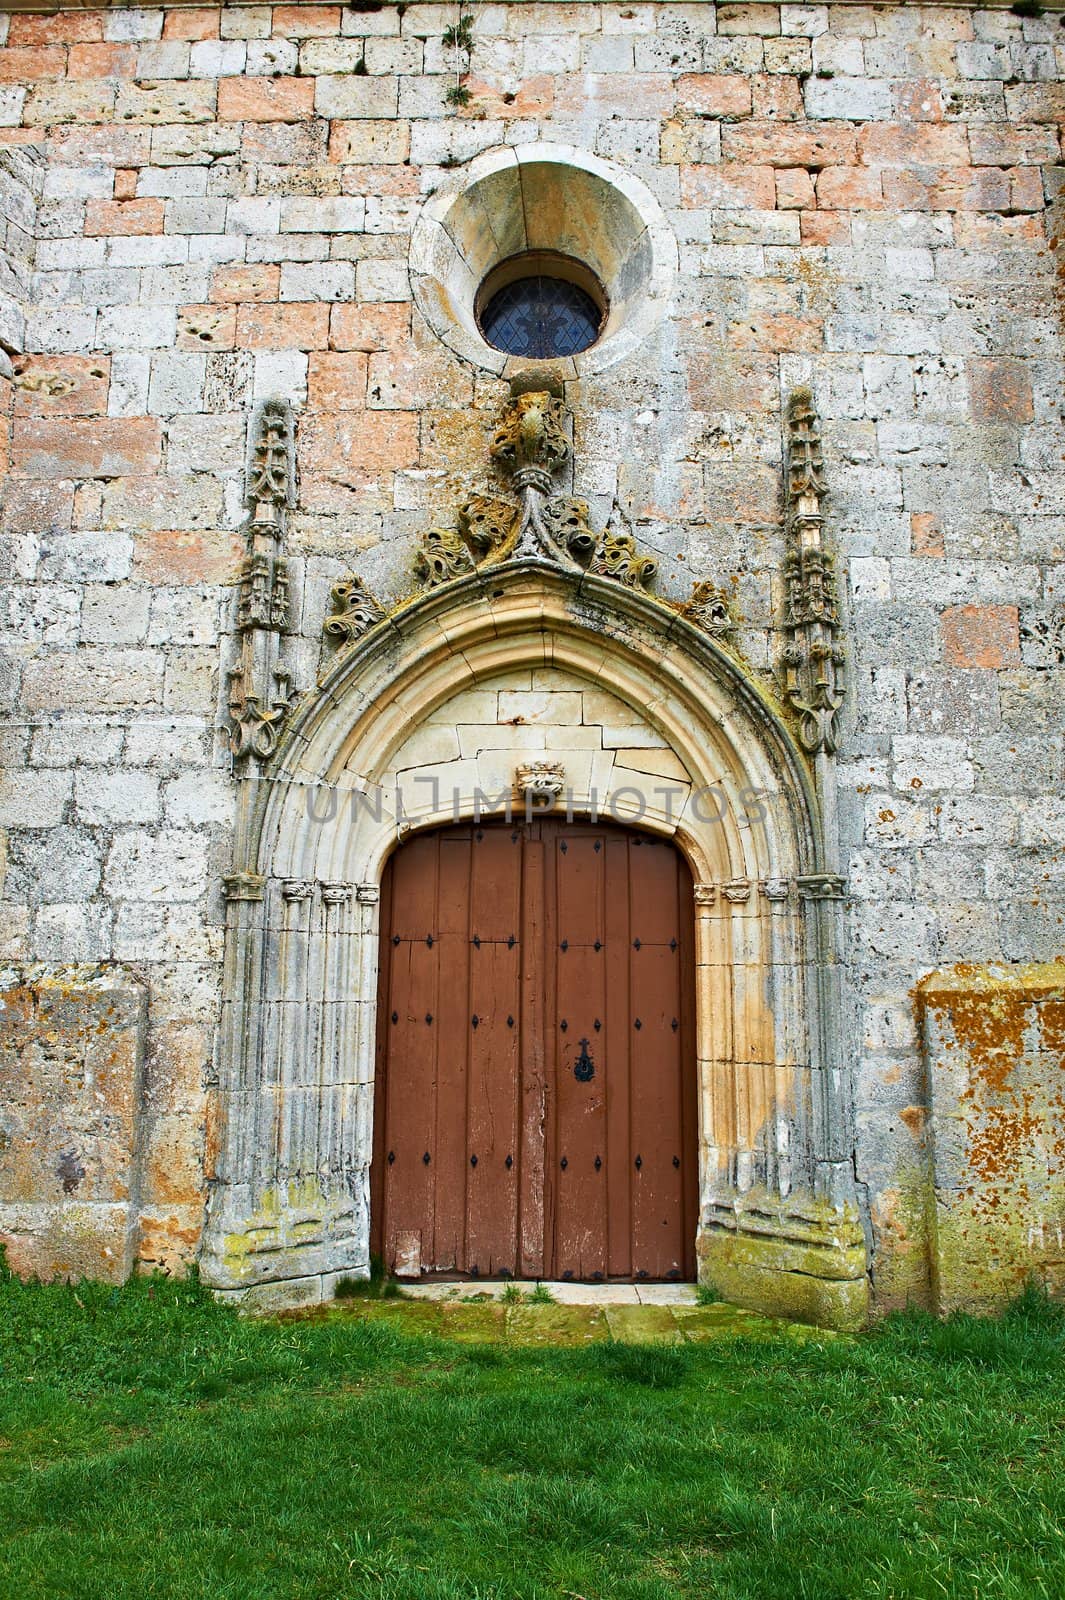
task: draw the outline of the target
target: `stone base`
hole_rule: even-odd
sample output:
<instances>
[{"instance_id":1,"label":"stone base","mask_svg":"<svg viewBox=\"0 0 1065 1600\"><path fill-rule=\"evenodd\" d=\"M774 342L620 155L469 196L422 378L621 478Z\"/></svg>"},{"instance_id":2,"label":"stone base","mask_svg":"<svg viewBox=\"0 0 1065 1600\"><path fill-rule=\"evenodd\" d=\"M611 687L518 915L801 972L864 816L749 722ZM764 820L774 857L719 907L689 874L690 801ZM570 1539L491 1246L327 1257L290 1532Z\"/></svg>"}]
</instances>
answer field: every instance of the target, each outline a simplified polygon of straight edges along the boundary
<instances>
[{"instance_id":1,"label":"stone base","mask_svg":"<svg viewBox=\"0 0 1065 1600\"><path fill-rule=\"evenodd\" d=\"M808 1197L776 1198L752 1191L732 1201L715 1201L705 1217L697 1244L700 1282L714 1285L724 1300L762 1313L844 1331L855 1331L866 1324L869 1314L869 1292L864 1234L855 1207L838 1209Z\"/></svg>"},{"instance_id":2,"label":"stone base","mask_svg":"<svg viewBox=\"0 0 1065 1600\"><path fill-rule=\"evenodd\" d=\"M339 1279L369 1277L368 1227L364 1203L356 1204L347 1192L327 1194L312 1180L261 1196L252 1210L245 1190L227 1190L221 1185L212 1194L200 1265L200 1279L220 1296L262 1310L282 1309L332 1298Z\"/></svg>"}]
</instances>

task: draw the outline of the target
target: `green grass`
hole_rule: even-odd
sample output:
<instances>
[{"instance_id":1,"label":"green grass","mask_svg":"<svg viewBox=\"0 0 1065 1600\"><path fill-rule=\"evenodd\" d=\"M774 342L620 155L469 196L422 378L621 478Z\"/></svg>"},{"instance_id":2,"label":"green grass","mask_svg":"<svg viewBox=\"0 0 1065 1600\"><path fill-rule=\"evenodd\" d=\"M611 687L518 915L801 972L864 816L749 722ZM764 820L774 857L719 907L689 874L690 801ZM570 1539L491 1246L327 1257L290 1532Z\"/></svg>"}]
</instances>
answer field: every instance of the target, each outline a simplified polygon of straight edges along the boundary
<instances>
[{"instance_id":1,"label":"green grass","mask_svg":"<svg viewBox=\"0 0 1065 1600\"><path fill-rule=\"evenodd\" d=\"M707 1600L1040 1599L1065 1593L1065 1477L1061 1426L1065 1316L1033 1291L998 1322L903 1315L858 1340L718 1338L700 1345L636 1346L603 1342L576 1349L468 1344L398 1331L417 1307L359 1301L318 1320L249 1321L213 1303L192 1284L143 1279L123 1289L23 1286L4 1276L0 1293L0 1596L89 1600L541 1600Z\"/></svg>"}]
</instances>

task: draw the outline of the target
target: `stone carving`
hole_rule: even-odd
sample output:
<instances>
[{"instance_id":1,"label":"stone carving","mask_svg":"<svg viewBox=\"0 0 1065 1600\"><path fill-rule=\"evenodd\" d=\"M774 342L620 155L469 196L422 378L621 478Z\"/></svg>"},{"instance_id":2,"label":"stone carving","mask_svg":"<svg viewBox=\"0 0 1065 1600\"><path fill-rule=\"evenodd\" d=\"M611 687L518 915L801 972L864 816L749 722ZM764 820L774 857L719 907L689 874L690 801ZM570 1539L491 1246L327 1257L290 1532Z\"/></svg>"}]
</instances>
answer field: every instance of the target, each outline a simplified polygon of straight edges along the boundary
<instances>
[{"instance_id":1,"label":"stone carving","mask_svg":"<svg viewBox=\"0 0 1065 1600\"><path fill-rule=\"evenodd\" d=\"M735 633L737 624L732 613L729 597L725 590L710 580L703 580L695 586L689 599L681 608L681 614L713 638L728 640Z\"/></svg>"},{"instance_id":2,"label":"stone carving","mask_svg":"<svg viewBox=\"0 0 1065 1600\"><path fill-rule=\"evenodd\" d=\"M787 481L784 627L787 639L782 658L786 699L799 716L799 735L804 748L812 754L835 754L839 740L839 712L846 694L834 558L824 547L821 509L825 488L819 421L809 388L793 390L787 408Z\"/></svg>"},{"instance_id":3,"label":"stone carving","mask_svg":"<svg viewBox=\"0 0 1065 1600\"><path fill-rule=\"evenodd\" d=\"M313 883L307 880L291 879L281 882L281 891L283 899L288 902L298 902L306 900L313 896Z\"/></svg>"},{"instance_id":4,"label":"stone carving","mask_svg":"<svg viewBox=\"0 0 1065 1600\"><path fill-rule=\"evenodd\" d=\"M253 416L249 439L245 494L250 513L247 529L247 552L242 567L238 592L236 625L241 642L240 663L230 670L228 704L231 723L231 747L238 773L245 771L250 761L267 761L275 750L283 723L293 699L289 676L280 663L280 635L288 626L289 588L284 552L285 516L295 496L294 415L286 401L268 399Z\"/></svg>"},{"instance_id":5,"label":"stone carving","mask_svg":"<svg viewBox=\"0 0 1065 1600\"><path fill-rule=\"evenodd\" d=\"M632 537L609 532L598 536L590 526L587 504L576 499L552 494L553 478L571 455L566 429L567 412L561 400L545 391L522 394L510 403L492 438L488 453L515 493L516 502L489 495L473 495L460 509L457 530L433 528L425 535L416 559L415 572L424 586L431 589L477 569L528 559L545 560L571 571L587 571L645 590L654 578L658 562L639 553Z\"/></svg>"},{"instance_id":6,"label":"stone carving","mask_svg":"<svg viewBox=\"0 0 1065 1600\"><path fill-rule=\"evenodd\" d=\"M281 669L273 672L274 693L267 704L257 692L248 688L246 664L230 670L229 712L232 724L231 747L235 762L242 766L251 757L265 762L276 749L282 725L294 698L291 690L289 674Z\"/></svg>"},{"instance_id":7,"label":"stone carving","mask_svg":"<svg viewBox=\"0 0 1065 1600\"><path fill-rule=\"evenodd\" d=\"M570 447L565 431L566 410L562 401L546 392L521 394L508 408L491 441L490 454L512 479L515 489L520 492L528 485L536 486L545 496L549 491L552 477L570 456Z\"/></svg>"},{"instance_id":8,"label":"stone carving","mask_svg":"<svg viewBox=\"0 0 1065 1600\"><path fill-rule=\"evenodd\" d=\"M424 537L415 559L415 574L426 588L435 588L476 570L476 565L468 547L459 532L448 529L432 528Z\"/></svg>"},{"instance_id":9,"label":"stone carving","mask_svg":"<svg viewBox=\"0 0 1065 1600\"><path fill-rule=\"evenodd\" d=\"M626 585L635 588L648 588L657 568L657 560L641 555L631 534L606 531L591 564L590 570L598 574L614 578Z\"/></svg>"},{"instance_id":10,"label":"stone carving","mask_svg":"<svg viewBox=\"0 0 1065 1600\"><path fill-rule=\"evenodd\" d=\"M246 477L246 504L255 509L259 501L282 507L291 507L294 503L295 469L294 418L291 406L279 399L270 399L263 403L255 415L250 436Z\"/></svg>"},{"instance_id":11,"label":"stone carving","mask_svg":"<svg viewBox=\"0 0 1065 1600\"><path fill-rule=\"evenodd\" d=\"M788 901L790 890L789 881L785 878L768 878L760 882L759 886L762 896L772 903L781 903Z\"/></svg>"},{"instance_id":12,"label":"stone carving","mask_svg":"<svg viewBox=\"0 0 1065 1600\"><path fill-rule=\"evenodd\" d=\"M535 761L517 768L515 776L515 790L530 804L551 805L565 792L565 768L560 764L547 761Z\"/></svg>"},{"instance_id":13,"label":"stone carving","mask_svg":"<svg viewBox=\"0 0 1065 1600\"><path fill-rule=\"evenodd\" d=\"M226 901L247 901L256 902L264 900L265 877L246 870L235 870L222 878Z\"/></svg>"},{"instance_id":14,"label":"stone carving","mask_svg":"<svg viewBox=\"0 0 1065 1600\"><path fill-rule=\"evenodd\" d=\"M340 905L349 903L353 896L353 886L339 883L323 884L321 891L323 903L327 905Z\"/></svg>"},{"instance_id":15,"label":"stone carving","mask_svg":"<svg viewBox=\"0 0 1065 1600\"><path fill-rule=\"evenodd\" d=\"M542 520L556 546L565 549L583 566L595 555L597 539L588 522L589 508L585 502L556 496L545 503L541 512Z\"/></svg>"},{"instance_id":16,"label":"stone carving","mask_svg":"<svg viewBox=\"0 0 1065 1600\"><path fill-rule=\"evenodd\" d=\"M513 532L518 510L511 502L489 496L474 496L459 512L460 531L464 539L483 556L505 545Z\"/></svg>"},{"instance_id":17,"label":"stone carving","mask_svg":"<svg viewBox=\"0 0 1065 1600\"><path fill-rule=\"evenodd\" d=\"M288 583L286 565L282 557L256 550L246 557L242 566L238 602L237 627L240 631L250 628L262 628L281 631L286 627L288 619Z\"/></svg>"},{"instance_id":18,"label":"stone carving","mask_svg":"<svg viewBox=\"0 0 1065 1600\"><path fill-rule=\"evenodd\" d=\"M710 906L714 904L716 899L716 885L712 883L694 883L694 901L697 906Z\"/></svg>"},{"instance_id":19,"label":"stone carving","mask_svg":"<svg viewBox=\"0 0 1065 1600\"><path fill-rule=\"evenodd\" d=\"M327 637L338 641L341 648L354 642L378 622L385 615L384 610L356 574L337 582L331 590L331 611L324 624L323 631Z\"/></svg>"},{"instance_id":20,"label":"stone carving","mask_svg":"<svg viewBox=\"0 0 1065 1600\"><path fill-rule=\"evenodd\" d=\"M837 874L825 872L801 876L796 879L799 894L802 898L812 900L839 900L845 898L846 882L845 878Z\"/></svg>"},{"instance_id":21,"label":"stone carving","mask_svg":"<svg viewBox=\"0 0 1065 1600\"><path fill-rule=\"evenodd\" d=\"M744 904L749 901L751 893L751 882L744 878L734 878L729 880L722 885L722 895L729 902L733 904Z\"/></svg>"}]
</instances>

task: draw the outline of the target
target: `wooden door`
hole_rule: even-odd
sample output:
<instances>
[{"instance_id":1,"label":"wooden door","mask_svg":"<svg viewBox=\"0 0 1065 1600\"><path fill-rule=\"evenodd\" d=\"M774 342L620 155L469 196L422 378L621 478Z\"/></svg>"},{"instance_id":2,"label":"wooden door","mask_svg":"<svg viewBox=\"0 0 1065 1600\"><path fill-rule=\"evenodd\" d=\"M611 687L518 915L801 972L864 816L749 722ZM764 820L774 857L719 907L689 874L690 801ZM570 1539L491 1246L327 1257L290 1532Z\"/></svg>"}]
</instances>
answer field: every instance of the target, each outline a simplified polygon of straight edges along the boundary
<instances>
[{"instance_id":1,"label":"wooden door","mask_svg":"<svg viewBox=\"0 0 1065 1600\"><path fill-rule=\"evenodd\" d=\"M371 1174L372 1247L398 1275L439 1272L573 1279L693 1277L697 1192L692 885L688 869L674 846L618 827L545 821L525 825L483 824L440 830L402 845L388 866L383 885L374 1155Z\"/></svg>"}]
</instances>

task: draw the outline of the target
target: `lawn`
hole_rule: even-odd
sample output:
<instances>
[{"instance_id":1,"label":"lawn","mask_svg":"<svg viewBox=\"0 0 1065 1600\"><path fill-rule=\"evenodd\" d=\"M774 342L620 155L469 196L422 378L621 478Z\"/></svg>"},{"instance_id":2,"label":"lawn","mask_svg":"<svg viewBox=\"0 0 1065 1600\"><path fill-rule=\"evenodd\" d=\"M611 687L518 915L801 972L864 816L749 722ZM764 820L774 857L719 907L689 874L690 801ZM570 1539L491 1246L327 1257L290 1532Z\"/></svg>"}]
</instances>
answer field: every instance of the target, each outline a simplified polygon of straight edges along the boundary
<instances>
[{"instance_id":1,"label":"lawn","mask_svg":"<svg viewBox=\"0 0 1065 1600\"><path fill-rule=\"evenodd\" d=\"M427 1313L381 1301L306 1320L248 1321L211 1302L194 1284L142 1279L124 1289L23 1286L5 1275L0 1284L0 1593L5 1599L166 1600L549 1600L657 1600L718 1596L736 1600L868 1600L873 1597L1055 1598L1065 1593L1062 1409L1065 1313L1031 1292L999 1322L898 1317L858 1340L724 1332L700 1342L650 1346L600 1340L564 1347L487 1340L502 1313L481 1308L449 1339ZM526 1306L519 1318L550 1320L557 1308Z\"/></svg>"}]
</instances>

